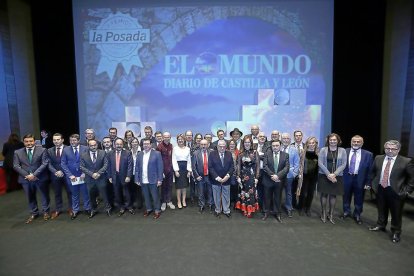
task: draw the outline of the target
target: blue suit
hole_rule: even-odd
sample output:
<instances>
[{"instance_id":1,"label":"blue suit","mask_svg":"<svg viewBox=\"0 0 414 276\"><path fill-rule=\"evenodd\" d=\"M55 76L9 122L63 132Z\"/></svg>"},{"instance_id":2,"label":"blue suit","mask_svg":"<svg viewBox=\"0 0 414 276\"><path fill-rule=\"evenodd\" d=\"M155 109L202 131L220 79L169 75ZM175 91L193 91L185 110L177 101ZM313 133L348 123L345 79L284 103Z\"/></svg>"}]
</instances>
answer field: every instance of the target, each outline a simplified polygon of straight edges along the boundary
<instances>
[{"instance_id":1,"label":"blue suit","mask_svg":"<svg viewBox=\"0 0 414 276\"><path fill-rule=\"evenodd\" d=\"M58 171L63 171L61 164L61 157L58 158L56 155L56 147L52 147L47 150L49 160L48 164L48 168L50 172L50 176L52 185L54 190L55 197L56 211L60 213L62 210L63 205L62 194L62 187L65 187L67 195L68 201L68 208L72 210L72 200L71 185L66 180L65 174L63 177L58 177L54 174ZM62 157L63 150L66 146L62 145L60 148L61 152Z\"/></svg>"},{"instance_id":2,"label":"blue suit","mask_svg":"<svg viewBox=\"0 0 414 276\"><path fill-rule=\"evenodd\" d=\"M72 176L79 177L83 174L80 168L80 157L85 151L87 153L88 147L79 144L79 153L76 157L72 146L68 146L64 148L61 158L61 165L62 169L65 174L68 185L70 185L72 192L72 208L74 214L78 213L80 209L80 193L82 193L84 208L87 212L91 210L90 200L87 187L85 183L77 185L72 185L70 178Z\"/></svg>"},{"instance_id":3,"label":"blue suit","mask_svg":"<svg viewBox=\"0 0 414 276\"><path fill-rule=\"evenodd\" d=\"M47 167L48 162L46 149L36 145L33 149L32 158L31 162L29 161L26 148L19 149L14 152L13 167L15 171L19 174L18 181L23 187L29 203L29 207L31 211L32 215L39 215L36 197L36 192L38 188L42 196L42 208L44 213L48 213L50 208L49 204L50 204L49 192L47 180L48 180ZM35 181L29 181L24 178L31 173L37 178Z\"/></svg>"},{"instance_id":4,"label":"blue suit","mask_svg":"<svg viewBox=\"0 0 414 276\"><path fill-rule=\"evenodd\" d=\"M212 185L213 195L215 207L215 212L219 214L222 208L224 214L230 214L230 179L223 183L218 182L216 179L218 177L223 178L227 175L232 176L234 172L234 163L232 155L228 150L224 152L223 164L218 151L212 151L209 156L208 165L209 174Z\"/></svg>"},{"instance_id":5,"label":"blue suit","mask_svg":"<svg viewBox=\"0 0 414 276\"><path fill-rule=\"evenodd\" d=\"M156 213L161 213L161 205L157 185L158 182L162 182L163 178L163 163L161 153L152 149L149 152L150 156L149 157L147 169L147 174L148 182L144 183L143 174L143 159L145 151L139 152L136 159L136 164L135 181L141 185L145 200L146 208L148 212L152 211L154 207ZM154 203L154 206L151 205L151 196Z\"/></svg>"},{"instance_id":6,"label":"blue suit","mask_svg":"<svg viewBox=\"0 0 414 276\"><path fill-rule=\"evenodd\" d=\"M298 151L295 146L291 145L290 145L286 148L288 149L286 153L288 153L289 157L289 171L287 175L287 177L285 189L285 207L287 211L291 211L293 210L292 201L292 185L295 178L298 174L299 173L299 169L300 159Z\"/></svg>"},{"instance_id":7,"label":"blue suit","mask_svg":"<svg viewBox=\"0 0 414 276\"><path fill-rule=\"evenodd\" d=\"M347 162L346 167L343 172L344 188L343 204L343 208L344 214L351 214L351 205L352 195L354 195L354 209L353 216L360 216L363 210L364 192L364 186L369 184L369 177L370 169L372 165L373 161L373 155L371 152L361 149L361 156L357 174L349 171L350 159L350 153L351 149L347 147L346 151L347 155Z\"/></svg>"}]
</instances>

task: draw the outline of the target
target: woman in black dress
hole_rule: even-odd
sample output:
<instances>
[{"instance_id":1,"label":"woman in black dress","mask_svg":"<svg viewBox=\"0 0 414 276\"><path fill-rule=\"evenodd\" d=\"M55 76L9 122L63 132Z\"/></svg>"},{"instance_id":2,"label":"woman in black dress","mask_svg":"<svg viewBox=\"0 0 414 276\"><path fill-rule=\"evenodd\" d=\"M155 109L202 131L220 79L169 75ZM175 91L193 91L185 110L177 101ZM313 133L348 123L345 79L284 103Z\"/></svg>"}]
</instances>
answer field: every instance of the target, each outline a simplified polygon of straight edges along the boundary
<instances>
[{"instance_id":1,"label":"woman in black dress","mask_svg":"<svg viewBox=\"0 0 414 276\"><path fill-rule=\"evenodd\" d=\"M306 216L311 216L311 212L310 209L312 202L316 185L318 178L318 153L319 155L318 142L316 137L309 137L305 143L304 149L300 155L300 165L298 177L299 178L296 192L296 196L299 197L298 204L298 210L300 216L304 210Z\"/></svg>"}]
</instances>

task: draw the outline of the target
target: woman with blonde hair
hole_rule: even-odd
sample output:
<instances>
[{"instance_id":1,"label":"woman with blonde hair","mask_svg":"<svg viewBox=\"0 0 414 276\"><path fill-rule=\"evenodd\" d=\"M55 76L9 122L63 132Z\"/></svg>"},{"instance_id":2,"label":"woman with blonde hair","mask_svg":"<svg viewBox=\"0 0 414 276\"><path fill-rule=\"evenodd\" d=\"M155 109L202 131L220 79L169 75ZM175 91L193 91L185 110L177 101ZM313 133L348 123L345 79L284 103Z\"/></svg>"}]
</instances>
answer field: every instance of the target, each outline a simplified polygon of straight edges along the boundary
<instances>
[{"instance_id":1,"label":"woman with blonde hair","mask_svg":"<svg viewBox=\"0 0 414 276\"><path fill-rule=\"evenodd\" d=\"M301 151L300 158L300 164L298 178L298 186L296 191L296 195L298 199L298 210L300 216L304 210L306 215L310 217L311 213L310 209L312 202L318 178L318 153L319 155L318 140L314 137L309 137L306 141L304 146L304 150Z\"/></svg>"}]
</instances>

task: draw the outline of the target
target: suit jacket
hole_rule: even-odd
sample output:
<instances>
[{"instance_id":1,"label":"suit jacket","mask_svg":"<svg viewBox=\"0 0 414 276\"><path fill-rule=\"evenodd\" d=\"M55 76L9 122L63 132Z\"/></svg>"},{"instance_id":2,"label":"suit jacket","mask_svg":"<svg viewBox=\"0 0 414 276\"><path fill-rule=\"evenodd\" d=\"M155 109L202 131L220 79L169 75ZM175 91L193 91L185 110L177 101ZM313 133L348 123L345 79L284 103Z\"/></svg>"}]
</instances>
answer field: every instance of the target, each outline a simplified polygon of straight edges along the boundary
<instances>
[{"instance_id":1,"label":"suit jacket","mask_svg":"<svg viewBox=\"0 0 414 276\"><path fill-rule=\"evenodd\" d=\"M363 188L364 186L369 184L369 176L370 170L372 166L373 160L373 154L367 150L361 149L361 159L359 165L357 179L357 183L359 188ZM352 149L348 148L346 150L347 157L347 161L346 166L344 170L344 175L343 175L345 183L350 183L351 181L351 177L349 174L349 158L351 150Z\"/></svg>"},{"instance_id":2,"label":"suit jacket","mask_svg":"<svg viewBox=\"0 0 414 276\"><path fill-rule=\"evenodd\" d=\"M163 163L161 155L161 153L155 150L150 149L150 156L149 158L147 171L149 184L157 184L158 181L162 181L163 179ZM139 184L143 184L142 178L143 168L143 161L144 151L140 151L142 152L139 152L137 157L136 164L135 181L141 183Z\"/></svg>"},{"instance_id":3,"label":"suit jacket","mask_svg":"<svg viewBox=\"0 0 414 276\"><path fill-rule=\"evenodd\" d=\"M63 173L63 170L61 166L61 158L57 158L56 153L56 146L52 147L47 150L48 162L48 170L49 170L52 181L54 181L59 178L55 176L55 173L58 171L62 171ZM63 145L61 147L61 156L62 158L63 150L68 146Z\"/></svg>"},{"instance_id":4,"label":"suit jacket","mask_svg":"<svg viewBox=\"0 0 414 276\"><path fill-rule=\"evenodd\" d=\"M195 179L199 177L200 176L204 177L204 161L203 150L199 149L195 151L192 157L192 171ZM206 149L207 159L207 168L208 166L208 162L210 153L214 150L208 148Z\"/></svg>"},{"instance_id":5,"label":"suit jacket","mask_svg":"<svg viewBox=\"0 0 414 276\"><path fill-rule=\"evenodd\" d=\"M123 149L121 152L119 168L119 177L121 181L121 184L125 184L125 178L127 177L132 178L133 162L133 158L131 152L127 150ZM112 178L112 183L114 183L116 178L116 150L112 150L108 155L108 178Z\"/></svg>"},{"instance_id":6,"label":"suit jacket","mask_svg":"<svg viewBox=\"0 0 414 276\"><path fill-rule=\"evenodd\" d=\"M347 163L347 157L346 152L344 148L338 147L337 150L338 153L337 158L337 164L336 162L337 167L335 172L333 173L338 176L342 176ZM331 173L329 171L327 168L327 161L328 147L324 147L320 150L318 158L319 173L327 175Z\"/></svg>"},{"instance_id":7,"label":"suit jacket","mask_svg":"<svg viewBox=\"0 0 414 276\"><path fill-rule=\"evenodd\" d=\"M214 150L218 150L217 145L218 145L218 141L220 140L217 140L212 143L214 147ZM228 140L224 139L223 139L226 143L226 147L228 147Z\"/></svg>"},{"instance_id":8,"label":"suit jacket","mask_svg":"<svg viewBox=\"0 0 414 276\"><path fill-rule=\"evenodd\" d=\"M14 144L12 144L8 142L4 143L2 151L2 153L5 159L4 160L3 167L7 169L12 169L13 167L13 161L15 149L16 150L23 148L24 146L23 142L19 141L18 143Z\"/></svg>"},{"instance_id":9,"label":"suit jacket","mask_svg":"<svg viewBox=\"0 0 414 276\"><path fill-rule=\"evenodd\" d=\"M86 183L98 183L105 184L106 182L106 172L108 164L108 160L106 156L105 151L103 150L98 149L96 152L96 161L94 164L92 161L89 150L81 154L80 166L81 170L85 175L85 179ZM92 178L92 174L97 173L101 176L97 179Z\"/></svg>"},{"instance_id":10,"label":"suit jacket","mask_svg":"<svg viewBox=\"0 0 414 276\"><path fill-rule=\"evenodd\" d=\"M151 146L154 150L155 149L157 148L157 144L156 139L153 135L151 138ZM140 141L140 146L143 151L143 139L142 141L143 137Z\"/></svg>"},{"instance_id":11,"label":"suit jacket","mask_svg":"<svg viewBox=\"0 0 414 276\"><path fill-rule=\"evenodd\" d=\"M218 151L212 151L209 156L208 164L209 174L212 186L213 185L230 185L230 179L224 183L221 183L216 180L217 176L223 178L227 175L232 176L234 172L234 163L232 155L229 151L225 151L224 153L224 157L223 164L221 162L220 156Z\"/></svg>"},{"instance_id":12,"label":"suit jacket","mask_svg":"<svg viewBox=\"0 0 414 276\"><path fill-rule=\"evenodd\" d=\"M401 196L405 196L407 193L411 193L414 189L414 186L409 183L409 167L408 165L411 159L403 156L397 155L389 177L390 184L392 188L395 192ZM379 155L375 157L369 178L371 183L370 185L376 193L378 190L378 186L380 185L381 177L382 166L386 155Z\"/></svg>"},{"instance_id":13,"label":"suit jacket","mask_svg":"<svg viewBox=\"0 0 414 276\"><path fill-rule=\"evenodd\" d=\"M290 145L288 146L289 162L289 171L287 177L288 178L293 178L297 176L299 172L300 160L299 152L295 146Z\"/></svg>"},{"instance_id":14,"label":"suit jacket","mask_svg":"<svg viewBox=\"0 0 414 276\"><path fill-rule=\"evenodd\" d=\"M63 151L62 153L61 160L61 166L66 177L69 178L72 176L79 177L83 174L80 168L80 158L82 154L88 150L88 147L81 145L79 145L79 158L77 159L74 153L73 148L72 146L66 146Z\"/></svg>"},{"instance_id":15,"label":"suit jacket","mask_svg":"<svg viewBox=\"0 0 414 276\"><path fill-rule=\"evenodd\" d=\"M282 185L286 181L287 173L288 175L290 165L289 164L289 156L287 153L280 151L279 154L279 161L277 169L277 172L275 172L274 165L274 161L273 152L272 150L268 150L265 154L265 156L263 164L264 173L263 180L263 185L266 187L271 187L276 184L271 178L272 175L276 174L280 180Z\"/></svg>"},{"instance_id":16,"label":"suit jacket","mask_svg":"<svg viewBox=\"0 0 414 276\"><path fill-rule=\"evenodd\" d=\"M14 152L13 165L14 170L19 174L18 178L18 182L21 184L29 182L24 178L31 173L39 179L39 181L43 182L48 180L47 168L48 162L47 156L46 149L40 146L34 146L33 149L32 162L29 162L25 147L17 150Z\"/></svg>"}]
</instances>

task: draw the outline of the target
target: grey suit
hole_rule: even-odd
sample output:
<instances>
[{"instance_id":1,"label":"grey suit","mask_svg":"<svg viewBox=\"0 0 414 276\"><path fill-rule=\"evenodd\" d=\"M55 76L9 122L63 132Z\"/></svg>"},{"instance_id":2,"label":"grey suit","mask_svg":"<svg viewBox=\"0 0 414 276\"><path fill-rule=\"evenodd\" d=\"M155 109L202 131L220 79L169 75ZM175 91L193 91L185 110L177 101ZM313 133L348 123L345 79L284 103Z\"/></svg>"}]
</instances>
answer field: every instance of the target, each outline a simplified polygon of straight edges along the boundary
<instances>
[{"instance_id":1,"label":"grey suit","mask_svg":"<svg viewBox=\"0 0 414 276\"><path fill-rule=\"evenodd\" d=\"M48 184L47 182L48 178L47 171L48 161L46 149L36 145L33 149L32 159L30 163L26 148L19 149L14 152L13 167L15 171L19 174L18 181L23 187L29 202L29 209L34 216L39 214L36 196L37 188L40 191L42 199L42 208L44 213L48 213L50 208L50 201ZM33 181L29 181L24 178L30 174L32 174L37 178Z\"/></svg>"},{"instance_id":2,"label":"grey suit","mask_svg":"<svg viewBox=\"0 0 414 276\"><path fill-rule=\"evenodd\" d=\"M108 164L108 161L104 150L97 149L96 154L96 161L94 162L92 161L89 150L85 152L81 155L80 166L81 171L85 174L85 182L87 186L90 200L91 200L92 210L95 211L97 207L96 198L99 191L99 195L103 196L106 211L111 209L108 199L107 191L106 186L106 172ZM99 173L99 178L95 179L91 176L95 173Z\"/></svg>"},{"instance_id":3,"label":"grey suit","mask_svg":"<svg viewBox=\"0 0 414 276\"><path fill-rule=\"evenodd\" d=\"M389 175L389 182L390 186L384 188L380 185L381 179L382 168L386 155L376 156L370 173L369 179L371 180L369 184L377 194L378 220L377 225L383 228L387 226L389 210L391 214L391 231L396 234L401 234L402 218L402 212L407 194L412 192L414 188L413 183L409 183L409 167L408 165L411 159L403 156L397 155Z\"/></svg>"}]
</instances>

